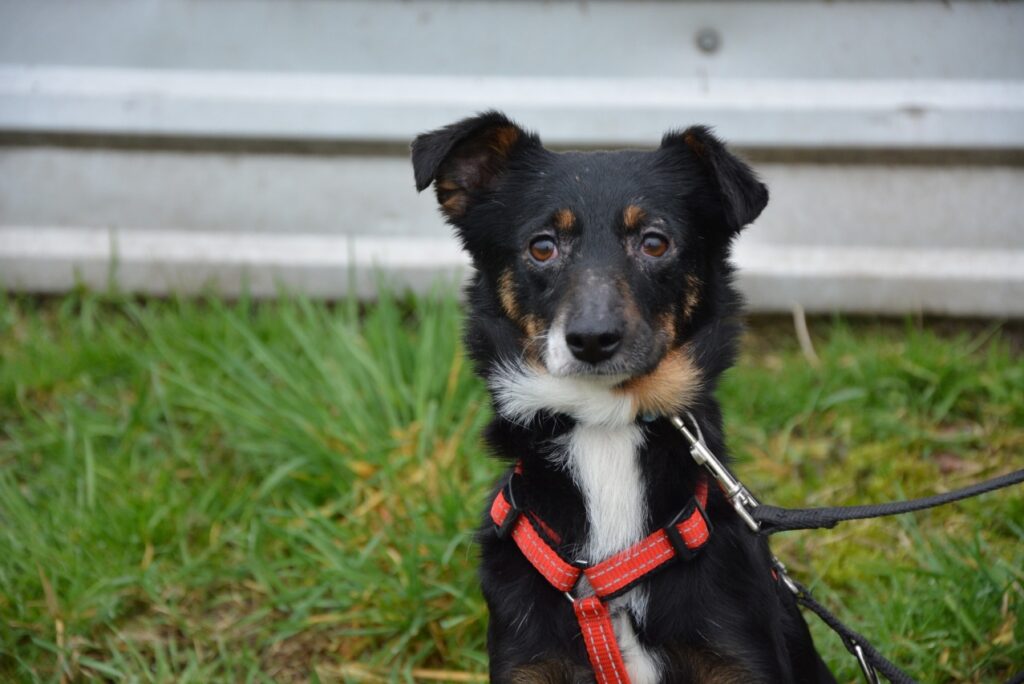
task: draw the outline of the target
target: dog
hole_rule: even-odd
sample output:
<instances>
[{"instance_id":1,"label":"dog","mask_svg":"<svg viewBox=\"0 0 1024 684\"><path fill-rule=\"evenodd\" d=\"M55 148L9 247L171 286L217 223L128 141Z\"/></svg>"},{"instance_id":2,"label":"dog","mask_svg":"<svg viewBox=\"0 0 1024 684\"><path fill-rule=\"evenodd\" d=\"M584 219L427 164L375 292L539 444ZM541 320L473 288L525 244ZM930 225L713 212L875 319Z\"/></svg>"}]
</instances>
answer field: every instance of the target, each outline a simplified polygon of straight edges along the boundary
<instances>
[{"instance_id":1,"label":"dog","mask_svg":"<svg viewBox=\"0 0 1024 684\"><path fill-rule=\"evenodd\" d=\"M767 206L768 188L705 126L666 133L657 150L554 152L499 111L488 111L416 137L411 149L417 191L433 184L440 209L471 256L475 271L466 287L467 311L464 340L476 372L491 391L494 414L484 440L510 470L495 489L479 533L481 586L490 612L488 636L491 681L504 683L655 682L817 683L835 681L816 650L793 595L779 583L766 542L748 530L719 489L708 484L670 418L689 412L712 452L725 457L721 409L714 395L721 374L733 364L742 327L729 257L732 240ZM636 572L613 587L608 581L615 566Z\"/></svg>"}]
</instances>

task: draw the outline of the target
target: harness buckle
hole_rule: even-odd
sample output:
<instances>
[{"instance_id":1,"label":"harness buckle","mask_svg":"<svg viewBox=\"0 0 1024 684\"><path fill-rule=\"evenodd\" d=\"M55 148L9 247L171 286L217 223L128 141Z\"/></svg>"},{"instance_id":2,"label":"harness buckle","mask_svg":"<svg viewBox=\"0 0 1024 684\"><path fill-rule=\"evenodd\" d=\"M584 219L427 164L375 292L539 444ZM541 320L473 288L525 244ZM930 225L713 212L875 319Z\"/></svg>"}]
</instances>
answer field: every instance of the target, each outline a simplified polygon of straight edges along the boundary
<instances>
[{"instance_id":1,"label":"harness buckle","mask_svg":"<svg viewBox=\"0 0 1024 684\"><path fill-rule=\"evenodd\" d=\"M563 593L568 602L574 605L578 601L586 597L584 596L580 596L578 597L574 595L580 586L581 582L585 582L585 574L581 572L573 587ZM591 565L587 560L581 559L576 559L571 562L571 565L581 570L584 570Z\"/></svg>"},{"instance_id":2,"label":"harness buckle","mask_svg":"<svg viewBox=\"0 0 1024 684\"><path fill-rule=\"evenodd\" d=\"M690 517L694 511L698 511L710 535L713 530L712 524L705 510L696 497L692 497L689 503L675 515L673 519L666 526L662 528L674 550L677 558L688 561L695 557L703 547L703 544L693 549L687 546L683 537L678 528L679 524Z\"/></svg>"},{"instance_id":3,"label":"harness buckle","mask_svg":"<svg viewBox=\"0 0 1024 684\"><path fill-rule=\"evenodd\" d=\"M502 493L510 508L500 525L495 522L493 526L496 534L499 540L503 540L511 533L520 517L524 512L518 505L515 499L513 488L513 483L516 479L522 477L517 473L513 473L505 484L502 489Z\"/></svg>"}]
</instances>

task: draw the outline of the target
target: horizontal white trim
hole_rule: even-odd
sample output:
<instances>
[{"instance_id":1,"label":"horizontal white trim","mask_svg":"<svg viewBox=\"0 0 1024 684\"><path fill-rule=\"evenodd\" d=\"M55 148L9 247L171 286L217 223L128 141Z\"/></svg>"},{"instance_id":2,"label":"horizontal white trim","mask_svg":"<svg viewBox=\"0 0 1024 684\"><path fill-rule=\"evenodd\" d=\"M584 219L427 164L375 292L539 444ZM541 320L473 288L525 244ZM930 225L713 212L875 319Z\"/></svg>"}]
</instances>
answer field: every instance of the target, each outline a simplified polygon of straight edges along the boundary
<instances>
[{"instance_id":1,"label":"horizontal white trim","mask_svg":"<svg viewBox=\"0 0 1024 684\"><path fill-rule=\"evenodd\" d=\"M370 268L378 264L393 268L434 265L440 268L460 266L468 263L455 240L405 237L382 237L305 234L286 235L261 232L223 232L183 230L117 230L83 227L0 227L0 259L7 259L108 260L113 257L118 263L205 264L259 267L263 266L360 267Z\"/></svg>"},{"instance_id":2,"label":"horizontal white trim","mask_svg":"<svg viewBox=\"0 0 1024 684\"><path fill-rule=\"evenodd\" d=\"M735 79L571 78L366 74L260 73L200 70L154 70L117 68L10 66L0 66L0 95L113 97L121 98L145 95L185 99L216 99L226 101L311 101L356 104L430 105L440 103L471 106L485 98L507 105L548 106L577 102L583 107L601 106L631 110L636 107L734 107L742 109L826 109L833 108L879 110L908 107L1020 111L1024 106L1024 84L1016 81L911 80Z\"/></svg>"},{"instance_id":3,"label":"horizontal white trim","mask_svg":"<svg viewBox=\"0 0 1024 684\"><path fill-rule=\"evenodd\" d=\"M741 270L758 277L865 279L898 279L902 281L963 281L1024 282L1024 250L1010 250L909 247L905 248L841 246L775 245L741 242L735 250L734 257Z\"/></svg>"},{"instance_id":4,"label":"horizontal white trim","mask_svg":"<svg viewBox=\"0 0 1024 684\"><path fill-rule=\"evenodd\" d=\"M388 273L389 281L423 291L438 279L451 281L470 271L469 262L453 239L320 235L272 235L265 233L224 233L168 230L110 230L101 228L0 226L0 273L5 287L40 292L64 291L79 282L102 289L112 280L126 290L153 294L194 293L209 287L229 296L247 289L256 296L275 296L279 287L319 297L337 297L353 291L362 296L373 294L377 272ZM1024 316L1024 250L832 247L746 243L741 240L735 254L742 288L755 311L786 310L796 303L811 311L933 312L938 313Z\"/></svg>"},{"instance_id":5,"label":"horizontal white trim","mask_svg":"<svg viewBox=\"0 0 1024 684\"><path fill-rule=\"evenodd\" d=\"M407 141L422 130L483 108L500 107L542 132L553 143L654 143L665 129L699 121L714 123L730 141L743 146L856 146L1024 148L1024 82L1001 80L677 79L618 78L327 74L0 65L0 130L166 135Z\"/></svg>"}]
</instances>

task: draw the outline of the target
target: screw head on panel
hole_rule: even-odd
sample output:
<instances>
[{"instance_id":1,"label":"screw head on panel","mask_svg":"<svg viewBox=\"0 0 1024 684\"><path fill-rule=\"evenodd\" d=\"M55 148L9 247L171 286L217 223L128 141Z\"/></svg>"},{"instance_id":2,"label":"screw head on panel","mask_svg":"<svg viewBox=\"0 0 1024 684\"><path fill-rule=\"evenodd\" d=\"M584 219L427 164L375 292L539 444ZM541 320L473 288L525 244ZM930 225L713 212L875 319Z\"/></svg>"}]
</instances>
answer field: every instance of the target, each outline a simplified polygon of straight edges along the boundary
<instances>
[{"instance_id":1,"label":"screw head on panel","mask_svg":"<svg viewBox=\"0 0 1024 684\"><path fill-rule=\"evenodd\" d=\"M714 28L703 28L696 33L695 40L697 46L699 50L707 54L712 54L718 51L721 45L721 36Z\"/></svg>"}]
</instances>

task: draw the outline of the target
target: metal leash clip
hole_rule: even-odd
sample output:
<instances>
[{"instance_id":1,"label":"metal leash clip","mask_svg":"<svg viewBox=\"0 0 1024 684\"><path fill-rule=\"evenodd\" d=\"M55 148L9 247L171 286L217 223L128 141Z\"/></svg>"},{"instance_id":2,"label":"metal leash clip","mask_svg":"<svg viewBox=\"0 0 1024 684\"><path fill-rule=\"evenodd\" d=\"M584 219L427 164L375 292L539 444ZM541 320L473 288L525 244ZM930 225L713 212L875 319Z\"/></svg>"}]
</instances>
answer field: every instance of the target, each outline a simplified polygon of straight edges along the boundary
<instances>
[{"instance_id":1,"label":"metal leash clip","mask_svg":"<svg viewBox=\"0 0 1024 684\"><path fill-rule=\"evenodd\" d=\"M684 436L690 444L690 453L694 460L709 471L718 483L738 515L753 532L760 532L760 524L750 515L750 509L757 507L759 503L750 493L725 467L707 447L697 421L689 410L685 413L695 428L691 431L680 416L671 416L670 421Z\"/></svg>"},{"instance_id":2,"label":"metal leash clip","mask_svg":"<svg viewBox=\"0 0 1024 684\"><path fill-rule=\"evenodd\" d=\"M753 517L750 511L760 505L757 501L740 481L733 476L706 445L698 421L688 410L686 415L693 426L692 430L680 416L671 416L670 421L684 436L690 445L690 453L695 462L709 471L721 488L737 514L754 533L760 533L760 525ZM867 684L879 684L878 674L861 645L856 640L850 639L837 629L833 627L845 640L850 651L856 658ZM790 577L784 564L771 554L771 561L779 581L799 600L803 598L811 601L810 594Z\"/></svg>"},{"instance_id":3,"label":"metal leash clip","mask_svg":"<svg viewBox=\"0 0 1024 684\"><path fill-rule=\"evenodd\" d=\"M779 579L786 588L798 598L804 594L803 590L789 575L786 567L773 553L771 557L775 572Z\"/></svg>"},{"instance_id":4,"label":"metal leash clip","mask_svg":"<svg viewBox=\"0 0 1024 684\"><path fill-rule=\"evenodd\" d=\"M859 643L853 642L853 652L859 664L867 684L879 684L878 675L874 668L868 661L862 647Z\"/></svg>"}]
</instances>

